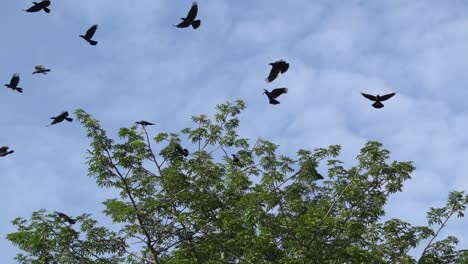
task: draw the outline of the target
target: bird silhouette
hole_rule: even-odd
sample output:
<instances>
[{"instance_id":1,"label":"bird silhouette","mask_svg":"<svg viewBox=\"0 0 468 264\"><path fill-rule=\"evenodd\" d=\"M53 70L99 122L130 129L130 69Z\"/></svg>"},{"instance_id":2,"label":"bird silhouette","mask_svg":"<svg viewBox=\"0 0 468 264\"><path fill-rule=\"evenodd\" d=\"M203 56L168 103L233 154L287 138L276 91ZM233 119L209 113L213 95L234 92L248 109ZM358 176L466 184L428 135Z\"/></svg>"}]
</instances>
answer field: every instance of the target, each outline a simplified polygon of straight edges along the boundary
<instances>
[{"instance_id":1,"label":"bird silhouette","mask_svg":"<svg viewBox=\"0 0 468 264\"><path fill-rule=\"evenodd\" d=\"M46 69L45 67L41 65L37 65L36 67L35 65L35 71L31 74L40 74L38 73L46 75L49 71L50 73L50 69Z\"/></svg>"},{"instance_id":2,"label":"bird silhouette","mask_svg":"<svg viewBox=\"0 0 468 264\"><path fill-rule=\"evenodd\" d=\"M273 89L270 93L268 90L264 89L264 93L262 93L267 95L269 99L269 103L272 104L280 104L280 102L275 99L280 96L280 95L284 93L285 95L288 91L288 88L282 87L284 88L277 88Z\"/></svg>"},{"instance_id":3,"label":"bird silhouette","mask_svg":"<svg viewBox=\"0 0 468 264\"><path fill-rule=\"evenodd\" d=\"M265 80L269 83L276 79L280 72L281 74L285 73L288 70L289 66L290 65L286 62L282 60L281 60L271 63L268 64L272 66L272 67L268 76Z\"/></svg>"},{"instance_id":4,"label":"bird silhouette","mask_svg":"<svg viewBox=\"0 0 468 264\"><path fill-rule=\"evenodd\" d=\"M69 121L67 122L72 122L73 120L73 118L69 118L68 115L70 114L66 111L63 111L62 113L57 116L53 117L50 118L53 119L53 120L51 124L47 125L47 127L64 121L65 120Z\"/></svg>"},{"instance_id":5,"label":"bird silhouette","mask_svg":"<svg viewBox=\"0 0 468 264\"><path fill-rule=\"evenodd\" d=\"M187 15L185 18L181 18L182 22L177 25L173 25L176 27L181 28L185 28L191 26L194 28L192 29L197 29L200 25L201 24L201 20L195 20L196 17L198 12L198 5L196 1L195 0L192 4L192 6Z\"/></svg>"},{"instance_id":6,"label":"bird silhouette","mask_svg":"<svg viewBox=\"0 0 468 264\"><path fill-rule=\"evenodd\" d=\"M85 35L78 35L82 38L86 40L89 44L93 46L97 44L99 42L92 40L92 39L98 27L98 25L96 24L92 26L86 31Z\"/></svg>"},{"instance_id":7,"label":"bird silhouette","mask_svg":"<svg viewBox=\"0 0 468 264\"><path fill-rule=\"evenodd\" d=\"M20 79L19 74L15 73L12 77L9 84L5 84L5 86L13 90L15 90L21 93L23 92L23 88L21 88L17 86L19 83Z\"/></svg>"},{"instance_id":8,"label":"bird silhouette","mask_svg":"<svg viewBox=\"0 0 468 264\"><path fill-rule=\"evenodd\" d=\"M361 92L362 95L366 98L372 101L374 101L376 102L372 104L373 107L379 109L384 107L384 106L381 102L389 99L395 95L397 93L392 93L381 96L379 95L374 96L369 94L366 94Z\"/></svg>"},{"instance_id":9,"label":"bird silhouette","mask_svg":"<svg viewBox=\"0 0 468 264\"><path fill-rule=\"evenodd\" d=\"M7 150L10 148L7 146L3 146L1 147L0 148L0 157L3 157L13 153L15 152L12 150Z\"/></svg>"},{"instance_id":10,"label":"bird silhouette","mask_svg":"<svg viewBox=\"0 0 468 264\"><path fill-rule=\"evenodd\" d=\"M149 126L154 125L156 124L143 120L139 121L134 123L144 126Z\"/></svg>"},{"instance_id":11,"label":"bird silhouette","mask_svg":"<svg viewBox=\"0 0 468 264\"><path fill-rule=\"evenodd\" d=\"M187 157L189 155L189 151L187 149L183 148L179 145L176 145L175 147L178 152L179 153L185 157Z\"/></svg>"},{"instance_id":12,"label":"bird silhouette","mask_svg":"<svg viewBox=\"0 0 468 264\"><path fill-rule=\"evenodd\" d=\"M32 2L34 5L28 9L27 9L23 11L30 12L37 12L43 10L47 13L50 13L50 9L48 8L46 8L50 5L50 1L48 0L44 0L38 3L36 2Z\"/></svg>"},{"instance_id":13,"label":"bird silhouette","mask_svg":"<svg viewBox=\"0 0 468 264\"><path fill-rule=\"evenodd\" d=\"M76 220L70 217L64 213L55 211L53 212L56 214L65 221L69 223L71 225L75 224L76 222Z\"/></svg>"},{"instance_id":14,"label":"bird silhouette","mask_svg":"<svg viewBox=\"0 0 468 264\"><path fill-rule=\"evenodd\" d=\"M237 155L233 154L231 154L233 158L232 159L234 163L239 164L240 162L240 160Z\"/></svg>"}]
</instances>

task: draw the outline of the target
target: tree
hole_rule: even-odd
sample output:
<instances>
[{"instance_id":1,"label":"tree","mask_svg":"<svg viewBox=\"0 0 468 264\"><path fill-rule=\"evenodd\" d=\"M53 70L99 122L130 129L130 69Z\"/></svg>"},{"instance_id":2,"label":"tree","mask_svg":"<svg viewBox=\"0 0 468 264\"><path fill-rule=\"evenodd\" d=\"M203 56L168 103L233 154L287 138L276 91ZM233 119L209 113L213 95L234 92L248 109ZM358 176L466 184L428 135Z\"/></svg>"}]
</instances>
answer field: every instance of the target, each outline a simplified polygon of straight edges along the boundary
<instances>
[{"instance_id":1,"label":"tree","mask_svg":"<svg viewBox=\"0 0 468 264\"><path fill-rule=\"evenodd\" d=\"M105 208L103 212L113 220L117 233L101 226L86 213L76 217L77 223L73 225L65 223L60 217L42 210L33 213L30 220L16 218L12 223L19 229L6 237L24 252L15 257L21 263L315 263L468 263L468 252L456 249L457 239L451 236L438 241L438 234L452 216L463 217L468 201L468 195L463 192L451 192L445 207L431 208L428 214L428 226L414 226L400 219L393 219L383 222L384 206L390 195L402 191L403 184L415 169L412 162L388 162L390 153L377 142L368 142L357 157L357 164L346 169L339 159L340 145L310 150L300 149L295 159L277 153L277 145L259 138L252 147L248 139L240 138L236 132L239 122L238 116L246 105L239 99L235 104L227 103L218 105L213 121L204 115L191 117L196 127L183 129L180 133L159 133L152 142L145 127L135 125L119 130L119 143L108 137L98 121L81 109L75 111L77 118L86 129L92 144L88 152L89 175L95 179L99 187L120 190L120 197L103 202ZM181 143L180 135L185 135L192 144L191 154L186 158L176 150ZM329 173L321 181L316 168L321 163L326 164ZM422 256L415 258L408 252L421 244L425 246ZM231 157L235 152L240 161L234 162Z\"/></svg>"}]
</instances>

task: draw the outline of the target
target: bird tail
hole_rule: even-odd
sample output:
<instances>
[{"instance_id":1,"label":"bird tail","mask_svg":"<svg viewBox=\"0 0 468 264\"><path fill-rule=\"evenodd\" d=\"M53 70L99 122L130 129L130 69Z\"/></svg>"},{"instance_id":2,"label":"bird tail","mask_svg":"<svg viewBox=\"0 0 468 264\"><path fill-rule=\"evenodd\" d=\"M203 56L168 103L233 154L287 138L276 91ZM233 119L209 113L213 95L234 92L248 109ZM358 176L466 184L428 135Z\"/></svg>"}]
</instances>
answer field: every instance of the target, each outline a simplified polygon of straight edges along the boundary
<instances>
[{"instance_id":1,"label":"bird tail","mask_svg":"<svg viewBox=\"0 0 468 264\"><path fill-rule=\"evenodd\" d=\"M17 87L13 89L17 91L20 93L24 92L23 91L23 89L19 87Z\"/></svg>"},{"instance_id":2,"label":"bird tail","mask_svg":"<svg viewBox=\"0 0 468 264\"><path fill-rule=\"evenodd\" d=\"M384 107L384 106L380 101L376 101L376 102L372 104L373 107L378 109Z\"/></svg>"},{"instance_id":3,"label":"bird tail","mask_svg":"<svg viewBox=\"0 0 468 264\"><path fill-rule=\"evenodd\" d=\"M98 42L93 40L89 40L90 45L94 45L93 46L97 44Z\"/></svg>"},{"instance_id":4,"label":"bird tail","mask_svg":"<svg viewBox=\"0 0 468 264\"><path fill-rule=\"evenodd\" d=\"M43 8L43 9L46 13L50 13L50 9L46 7Z\"/></svg>"},{"instance_id":5,"label":"bird tail","mask_svg":"<svg viewBox=\"0 0 468 264\"><path fill-rule=\"evenodd\" d=\"M71 118L68 117L64 119L68 121L68 122L72 122L73 120L73 118Z\"/></svg>"},{"instance_id":6,"label":"bird tail","mask_svg":"<svg viewBox=\"0 0 468 264\"><path fill-rule=\"evenodd\" d=\"M201 25L201 20L195 20L192 22L192 26L195 30L196 29Z\"/></svg>"}]
</instances>

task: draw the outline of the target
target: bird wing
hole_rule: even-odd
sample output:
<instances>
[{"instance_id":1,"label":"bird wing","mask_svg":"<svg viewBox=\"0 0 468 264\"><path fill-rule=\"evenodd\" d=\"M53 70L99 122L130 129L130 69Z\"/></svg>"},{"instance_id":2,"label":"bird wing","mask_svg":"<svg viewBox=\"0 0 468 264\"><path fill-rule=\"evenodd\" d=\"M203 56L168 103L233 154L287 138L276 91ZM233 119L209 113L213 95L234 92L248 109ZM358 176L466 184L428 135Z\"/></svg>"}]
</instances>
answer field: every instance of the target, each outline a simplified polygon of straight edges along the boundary
<instances>
[{"instance_id":1,"label":"bird wing","mask_svg":"<svg viewBox=\"0 0 468 264\"><path fill-rule=\"evenodd\" d=\"M192 4L192 6L187 15L186 20L192 21L195 20L196 17L198 12L198 5L196 1L195 0Z\"/></svg>"},{"instance_id":2,"label":"bird wing","mask_svg":"<svg viewBox=\"0 0 468 264\"><path fill-rule=\"evenodd\" d=\"M10 85L11 87L15 87L19 84L20 78L18 74L14 74L12 78L11 77Z\"/></svg>"},{"instance_id":3,"label":"bird wing","mask_svg":"<svg viewBox=\"0 0 468 264\"><path fill-rule=\"evenodd\" d=\"M284 87L282 88L276 88L271 91L270 94L272 98L276 98L281 95L281 94L286 93L288 92L288 88Z\"/></svg>"},{"instance_id":4,"label":"bird wing","mask_svg":"<svg viewBox=\"0 0 468 264\"><path fill-rule=\"evenodd\" d=\"M373 101L375 101L378 99L374 96L369 94L367 94L361 92L362 95L366 98Z\"/></svg>"},{"instance_id":5,"label":"bird wing","mask_svg":"<svg viewBox=\"0 0 468 264\"><path fill-rule=\"evenodd\" d=\"M48 7L50 5L50 1L48 0L44 0L38 4L43 8Z\"/></svg>"},{"instance_id":6,"label":"bird wing","mask_svg":"<svg viewBox=\"0 0 468 264\"><path fill-rule=\"evenodd\" d=\"M88 29L85 35L86 38L91 39L95 33L98 27L98 25L96 24L94 25Z\"/></svg>"},{"instance_id":7,"label":"bird wing","mask_svg":"<svg viewBox=\"0 0 468 264\"><path fill-rule=\"evenodd\" d=\"M4 146L0 147L0 152L7 152L9 148L8 146Z\"/></svg>"},{"instance_id":8,"label":"bird wing","mask_svg":"<svg viewBox=\"0 0 468 264\"><path fill-rule=\"evenodd\" d=\"M191 23L189 22L191 21L185 20L179 23L180 24L175 25L176 27L181 28L189 27Z\"/></svg>"},{"instance_id":9,"label":"bird wing","mask_svg":"<svg viewBox=\"0 0 468 264\"><path fill-rule=\"evenodd\" d=\"M280 70L276 65L275 63L273 66L272 64L272 68L267 78L267 82L271 82L275 79L276 79L280 71Z\"/></svg>"},{"instance_id":10,"label":"bird wing","mask_svg":"<svg viewBox=\"0 0 468 264\"><path fill-rule=\"evenodd\" d=\"M42 8L43 7L39 4L33 4L35 5L25 10L27 12L37 12L41 10Z\"/></svg>"},{"instance_id":11,"label":"bird wing","mask_svg":"<svg viewBox=\"0 0 468 264\"><path fill-rule=\"evenodd\" d=\"M391 94L387 94L380 97L381 101L384 101L389 99L395 95L397 93L389 93Z\"/></svg>"}]
</instances>

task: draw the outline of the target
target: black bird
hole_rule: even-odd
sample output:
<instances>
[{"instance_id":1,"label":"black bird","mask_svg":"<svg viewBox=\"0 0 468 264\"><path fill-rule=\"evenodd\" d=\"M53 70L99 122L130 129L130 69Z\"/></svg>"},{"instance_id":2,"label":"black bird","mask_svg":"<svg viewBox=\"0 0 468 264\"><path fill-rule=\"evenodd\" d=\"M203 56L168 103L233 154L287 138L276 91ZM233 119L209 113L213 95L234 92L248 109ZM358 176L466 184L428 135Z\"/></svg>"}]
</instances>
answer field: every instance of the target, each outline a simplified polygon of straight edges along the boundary
<instances>
[{"instance_id":1,"label":"black bird","mask_svg":"<svg viewBox=\"0 0 468 264\"><path fill-rule=\"evenodd\" d=\"M55 211L54 213L58 215L61 218L67 222L71 225L75 224L76 222L76 220L63 213Z\"/></svg>"},{"instance_id":2,"label":"black bird","mask_svg":"<svg viewBox=\"0 0 468 264\"><path fill-rule=\"evenodd\" d=\"M48 0L44 0L38 3L36 2L32 2L34 5L28 9L23 11L30 12L37 12L41 10L43 10L47 13L50 13L50 9L48 8L46 8L50 5L50 1Z\"/></svg>"},{"instance_id":3,"label":"black bird","mask_svg":"<svg viewBox=\"0 0 468 264\"><path fill-rule=\"evenodd\" d=\"M69 121L67 122L72 122L73 120L73 118L69 118L68 115L70 114L66 111L63 111L60 115L53 117L50 118L54 120L52 122L49 126L48 124L47 127L61 122L65 120Z\"/></svg>"},{"instance_id":4,"label":"black bird","mask_svg":"<svg viewBox=\"0 0 468 264\"><path fill-rule=\"evenodd\" d=\"M176 149L179 153L185 157L187 157L189 155L189 151L187 149L183 148L179 145L176 145Z\"/></svg>"},{"instance_id":5,"label":"black bird","mask_svg":"<svg viewBox=\"0 0 468 264\"><path fill-rule=\"evenodd\" d=\"M37 65L36 67L35 65L35 71L31 74L36 74L40 73L46 75L49 71L50 73L50 69L46 69L45 67L41 65Z\"/></svg>"},{"instance_id":6,"label":"black bird","mask_svg":"<svg viewBox=\"0 0 468 264\"><path fill-rule=\"evenodd\" d=\"M232 154L231 154L233 158L233 162L237 164L241 161L240 160L237 156L238 155Z\"/></svg>"},{"instance_id":7,"label":"black bird","mask_svg":"<svg viewBox=\"0 0 468 264\"><path fill-rule=\"evenodd\" d=\"M15 90L21 93L23 92L23 88L17 87L17 86L19 83L20 79L19 74L15 73L12 77L9 84L5 84L5 86L13 90Z\"/></svg>"},{"instance_id":8,"label":"black bird","mask_svg":"<svg viewBox=\"0 0 468 264\"><path fill-rule=\"evenodd\" d=\"M92 38L94 35L98 27L98 25L96 24L94 25L88 29L85 35L78 35L82 38L86 40L89 44L94 46L95 45L99 42L92 40Z\"/></svg>"},{"instance_id":9,"label":"black bird","mask_svg":"<svg viewBox=\"0 0 468 264\"><path fill-rule=\"evenodd\" d=\"M12 150L8 151L9 147L7 146L3 146L1 147L0 148L0 157L3 157L13 153L15 152Z\"/></svg>"},{"instance_id":10,"label":"black bird","mask_svg":"<svg viewBox=\"0 0 468 264\"><path fill-rule=\"evenodd\" d=\"M366 98L372 101L374 101L376 102L372 104L373 107L379 109L379 108L383 108L384 106L381 102L389 99L395 95L397 93L392 93L381 96L379 95L374 96L369 94L366 94L361 92L362 95Z\"/></svg>"},{"instance_id":11,"label":"black bird","mask_svg":"<svg viewBox=\"0 0 468 264\"><path fill-rule=\"evenodd\" d=\"M267 95L269 99L269 103L272 104L280 104L280 102L275 99L280 96L280 95L284 93L285 95L288 91L288 88L282 87L284 88L277 88L273 89L270 93L268 90L264 89L264 93L262 93Z\"/></svg>"},{"instance_id":12,"label":"black bird","mask_svg":"<svg viewBox=\"0 0 468 264\"><path fill-rule=\"evenodd\" d=\"M268 64L272 66L272 68L267 78L266 79L267 82L271 82L276 79L279 73L281 72L281 74L285 73L288 69L289 68L289 64L286 62L282 60L280 60L278 61Z\"/></svg>"},{"instance_id":13,"label":"black bird","mask_svg":"<svg viewBox=\"0 0 468 264\"><path fill-rule=\"evenodd\" d=\"M134 123L144 126L149 126L154 125L156 124L143 120L139 121Z\"/></svg>"},{"instance_id":14,"label":"black bird","mask_svg":"<svg viewBox=\"0 0 468 264\"><path fill-rule=\"evenodd\" d=\"M192 4L192 6L186 17L187 18L181 18L182 22L177 25L173 25L179 28L185 28L191 26L194 28L192 29L196 29L200 26L201 22L200 20L195 20L196 17L198 12L198 5L196 1L195 0Z\"/></svg>"}]
</instances>

